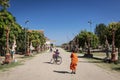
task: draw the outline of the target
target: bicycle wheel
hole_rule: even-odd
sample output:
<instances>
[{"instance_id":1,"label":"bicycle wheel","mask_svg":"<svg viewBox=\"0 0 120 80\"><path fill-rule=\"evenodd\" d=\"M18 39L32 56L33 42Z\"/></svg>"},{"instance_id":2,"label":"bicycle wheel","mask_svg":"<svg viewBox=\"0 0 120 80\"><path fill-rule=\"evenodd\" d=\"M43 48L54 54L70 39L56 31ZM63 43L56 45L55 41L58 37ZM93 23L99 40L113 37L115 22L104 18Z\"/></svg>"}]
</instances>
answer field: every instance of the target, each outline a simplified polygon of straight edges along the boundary
<instances>
[{"instance_id":1,"label":"bicycle wheel","mask_svg":"<svg viewBox=\"0 0 120 80\"><path fill-rule=\"evenodd\" d=\"M62 57L60 56L58 56L56 63L56 64L60 65L62 62Z\"/></svg>"}]
</instances>

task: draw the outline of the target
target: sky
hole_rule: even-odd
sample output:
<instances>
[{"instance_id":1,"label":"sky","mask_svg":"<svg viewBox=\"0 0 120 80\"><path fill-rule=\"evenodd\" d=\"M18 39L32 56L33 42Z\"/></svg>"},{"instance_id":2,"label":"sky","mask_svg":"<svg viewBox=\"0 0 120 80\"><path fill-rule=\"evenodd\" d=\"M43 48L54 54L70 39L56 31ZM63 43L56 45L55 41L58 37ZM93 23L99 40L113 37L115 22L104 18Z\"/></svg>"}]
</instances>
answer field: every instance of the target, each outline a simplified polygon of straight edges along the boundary
<instances>
[{"instance_id":1,"label":"sky","mask_svg":"<svg viewBox=\"0 0 120 80\"><path fill-rule=\"evenodd\" d=\"M17 23L24 27L27 27L28 29L35 30L43 30L46 37L47 37L50 39L55 41L54 44L59 45L68 42L74 38L81 30L85 30L94 32L94 30L97 24L103 23L107 25L112 22L116 22L120 21L120 0L10 0L10 6L8 9L9 13L10 11L16 19ZM90 21L91 21L92 24L91 25L87 22ZM28 19L29 21L26 25L25 23Z\"/></svg>"}]
</instances>

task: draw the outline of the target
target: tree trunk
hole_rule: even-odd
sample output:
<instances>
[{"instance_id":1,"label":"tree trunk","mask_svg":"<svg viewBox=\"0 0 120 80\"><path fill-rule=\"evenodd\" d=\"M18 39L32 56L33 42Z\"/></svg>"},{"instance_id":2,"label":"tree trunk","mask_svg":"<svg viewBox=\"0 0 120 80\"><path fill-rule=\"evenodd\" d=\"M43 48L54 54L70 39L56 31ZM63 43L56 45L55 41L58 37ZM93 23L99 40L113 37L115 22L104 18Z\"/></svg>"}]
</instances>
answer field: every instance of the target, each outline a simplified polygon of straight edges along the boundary
<instances>
[{"instance_id":1,"label":"tree trunk","mask_svg":"<svg viewBox=\"0 0 120 80\"><path fill-rule=\"evenodd\" d=\"M111 61L113 62L117 61L115 60L116 56L115 43L115 30L113 30L112 33L112 48Z\"/></svg>"},{"instance_id":2,"label":"tree trunk","mask_svg":"<svg viewBox=\"0 0 120 80\"><path fill-rule=\"evenodd\" d=\"M93 57L93 54L91 54L90 49L90 41L88 41L88 47L87 54L84 55L84 57L91 58Z\"/></svg>"}]
</instances>

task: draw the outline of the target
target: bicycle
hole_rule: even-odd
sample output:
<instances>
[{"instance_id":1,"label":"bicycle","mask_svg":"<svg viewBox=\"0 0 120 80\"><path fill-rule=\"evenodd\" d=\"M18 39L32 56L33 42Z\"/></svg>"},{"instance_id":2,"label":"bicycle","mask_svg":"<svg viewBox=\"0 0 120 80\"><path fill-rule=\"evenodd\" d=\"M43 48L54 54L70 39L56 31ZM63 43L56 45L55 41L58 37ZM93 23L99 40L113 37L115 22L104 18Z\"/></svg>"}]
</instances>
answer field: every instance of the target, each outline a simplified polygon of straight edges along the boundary
<instances>
[{"instance_id":1,"label":"bicycle","mask_svg":"<svg viewBox=\"0 0 120 80\"><path fill-rule=\"evenodd\" d=\"M54 63L58 65L60 65L62 62L62 57L60 56L56 57L58 58L53 57L50 61L51 64L55 64Z\"/></svg>"}]
</instances>

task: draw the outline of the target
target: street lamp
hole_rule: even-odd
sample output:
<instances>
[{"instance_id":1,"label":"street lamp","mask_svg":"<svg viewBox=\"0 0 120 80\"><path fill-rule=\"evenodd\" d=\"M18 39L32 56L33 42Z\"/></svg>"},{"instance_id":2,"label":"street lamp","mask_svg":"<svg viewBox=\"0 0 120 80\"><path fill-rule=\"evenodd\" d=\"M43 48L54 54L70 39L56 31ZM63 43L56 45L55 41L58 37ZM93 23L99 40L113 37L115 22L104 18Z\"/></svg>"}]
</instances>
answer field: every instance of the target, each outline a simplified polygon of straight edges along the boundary
<instances>
[{"instance_id":1,"label":"street lamp","mask_svg":"<svg viewBox=\"0 0 120 80\"><path fill-rule=\"evenodd\" d=\"M92 28L91 24L92 26L92 21L91 20L87 22L90 24L90 30L92 33Z\"/></svg>"},{"instance_id":2,"label":"street lamp","mask_svg":"<svg viewBox=\"0 0 120 80\"><path fill-rule=\"evenodd\" d=\"M25 27L25 56L29 56L30 54L29 54L29 36L27 40L27 28ZM29 22L29 20L27 20L25 21L25 26ZM27 41L28 40L28 41Z\"/></svg>"},{"instance_id":3,"label":"street lamp","mask_svg":"<svg viewBox=\"0 0 120 80\"><path fill-rule=\"evenodd\" d=\"M92 28L91 24L92 26L92 21L91 20L87 22L90 24L90 31L92 34ZM90 41L90 47L92 43L92 35Z\"/></svg>"}]
</instances>

